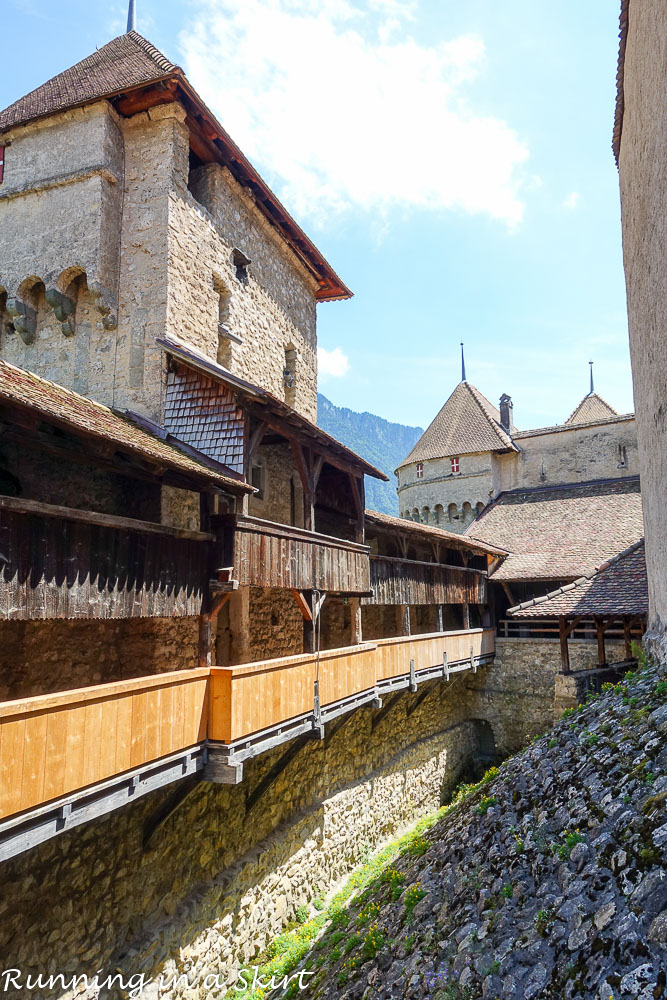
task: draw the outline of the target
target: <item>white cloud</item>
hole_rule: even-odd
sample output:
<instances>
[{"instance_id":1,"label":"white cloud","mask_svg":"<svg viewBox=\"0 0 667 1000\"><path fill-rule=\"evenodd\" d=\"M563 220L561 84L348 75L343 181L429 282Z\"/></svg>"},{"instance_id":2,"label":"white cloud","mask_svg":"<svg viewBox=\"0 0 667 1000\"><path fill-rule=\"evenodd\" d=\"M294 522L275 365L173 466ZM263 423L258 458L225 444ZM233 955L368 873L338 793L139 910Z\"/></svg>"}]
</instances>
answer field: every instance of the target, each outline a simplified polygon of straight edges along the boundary
<instances>
[{"instance_id":1,"label":"white cloud","mask_svg":"<svg viewBox=\"0 0 667 1000\"><path fill-rule=\"evenodd\" d=\"M565 198L562 203L562 206L570 210L574 210L577 206L580 200L580 194L574 191L569 194Z\"/></svg>"},{"instance_id":2,"label":"white cloud","mask_svg":"<svg viewBox=\"0 0 667 1000\"><path fill-rule=\"evenodd\" d=\"M339 346L330 351L320 346L317 348L318 362L318 372L320 377L341 377L347 374L350 368L348 357L342 351Z\"/></svg>"},{"instance_id":3,"label":"white cloud","mask_svg":"<svg viewBox=\"0 0 667 1000\"><path fill-rule=\"evenodd\" d=\"M228 0L193 0L194 16L180 40L187 75L246 154L261 168L278 192L299 215L321 224L337 213L361 210L384 215L395 209L455 210L491 216L513 227L522 217L519 169L529 152L514 130L502 119L476 113L466 96L466 88L484 69L485 43L473 34L423 45L406 33L417 9L417 0Z\"/></svg>"}]
</instances>

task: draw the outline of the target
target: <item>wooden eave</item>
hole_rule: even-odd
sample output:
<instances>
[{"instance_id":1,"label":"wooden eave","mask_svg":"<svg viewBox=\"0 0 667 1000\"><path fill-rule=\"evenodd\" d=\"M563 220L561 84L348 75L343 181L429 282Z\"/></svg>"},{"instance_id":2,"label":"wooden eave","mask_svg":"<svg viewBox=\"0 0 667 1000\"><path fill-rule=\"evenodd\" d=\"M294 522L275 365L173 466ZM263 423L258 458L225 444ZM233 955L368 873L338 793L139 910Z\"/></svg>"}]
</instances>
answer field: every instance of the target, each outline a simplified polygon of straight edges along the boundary
<instances>
[{"instance_id":1,"label":"wooden eave","mask_svg":"<svg viewBox=\"0 0 667 1000\"><path fill-rule=\"evenodd\" d=\"M202 467L201 473L183 469L165 459L130 447L51 414L40 411L27 404L0 398L0 422L8 425L6 430L0 432L0 440L11 441L19 447L48 453L69 462L91 464L115 473L144 480L157 481L190 491L215 490L236 494L252 492L252 487ZM43 424L62 430L83 445L80 450L70 441L38 435L38 428ZM29 430L30 434L21 433L16 429Z\"/></svg>"}]
</instances>

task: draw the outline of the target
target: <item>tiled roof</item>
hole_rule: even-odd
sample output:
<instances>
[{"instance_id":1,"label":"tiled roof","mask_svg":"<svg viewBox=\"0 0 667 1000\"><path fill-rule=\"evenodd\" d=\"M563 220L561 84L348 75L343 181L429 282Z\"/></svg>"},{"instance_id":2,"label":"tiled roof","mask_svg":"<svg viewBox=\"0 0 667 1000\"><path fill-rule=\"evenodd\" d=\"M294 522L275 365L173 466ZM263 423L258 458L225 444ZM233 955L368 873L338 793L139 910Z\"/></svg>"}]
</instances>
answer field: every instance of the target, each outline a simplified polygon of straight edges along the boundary
<instances>
[{"instance_id":1,"label":"tiled roof","mask_svg":"<svg viewBox=\"0 0 667 1000\"><path fill-rule=\"evenodd\" d=\"M285 433L290 433L295 437L302 436L317 440L321 447L365 474L388 482L386 474L372 465L270 392L233 374L192 346L166 334L163 338L156 338L156 342L174 357L214 378L218 382L229 386L253 406L267 411L280 420L285 429Z\"/></svg>"},{"instance_id":2,"label":"tiled roof","mask_svg":"<svg viewBox=\"0 0 667 1000\"><path fill-rule=\"evenodd\" d=\"M509 609L508 614L518 618L540 618L556 616L601 615L648 615L648 588L644 544L642 539L601 565L593 572L556 591Z\"/></svg>"},{"instance_id":3,"label":"tiled roof","mask_svg":"<svg viewBox=\"0 0 667 1000\"><path fill-rule=\"evenodd\" d=\"M575 409L565 423L569 425L593 422L603 420L610 417L614 417L618 416L617 412L603 399L596 392L592 392L585 396Z\"/></svg>"},{"instance_id":4,"label":"tiled roof","mask_svg":"<svg viewBox=\"0 0 667 1000\"><path fill-rule=\"evenodd\" d=\"M481 512L465 533L478 540L507 548L511 554L493 574L493 579L509 581L549 579L572 580L590 571L599 564L640 539L644 535L639 479L627 479L504 492Z\"/></svg>"},{"instance_id":5,"label":"tiled roof","mask_svg":"<svg viewBox=\"0 0 667 1000\"><path fill-rule=\"evenodd\" d=\"M612 141L612 148L617 166L619 161L625 103L624 98L624 69L628 30L628 24L630 0L621 0L621 7L619 25L619 51L616 80L617 84L615 111Z\"/></svg>"},{"instance_id":6,"label":"tiled roof","mask_svg":"<svg viewBox=\"0 0 667 1000\"><path fill-rule=\"evenodd\" d=\"M462 535L432 526L421 524L406 518L401 518L370 510L366 510L365 514L367 525L376 525L380 527L419 535L427 541L432 539L441 541L454 548L470 551L480 555L507 556L507 550L483 542L477 541Z\"/></svg>"},{"instance_id":7,"label":"tiled roof","mask_svg":"<svg viewBox=\"0 0 667 1000\"><path fill-rule=\"evenodd\" d=\"M86 58L48 81L0 112L0 133L18 125L125 90L160 79L179 69L135 30L113 40Z\"/></svg>"},{"instance_id":8,"label":"tiled roof","mask_svg":"<svg viewBox=\"0 0 667 1000\"><path fill-rule=\"evenodd\" d=\"M207 465L203 457L201 462L107 407L0 359L0 402L20 406L42 415L44 420L83 434L116 444L119 450L155 461L199 482L204 479L237 493L249 492L251 488Z\"/></svg>"},{"instance_id":9,"label":"tiled roof","mask_svg":"<svg viewBox=\"0 0 667 1000\"><path fill-rule=\"evenodd\" d=\"M516 450L511 438L500 423L500 413L469 381L461 381L437 415L399 467L431 459L475 453L511 449Z\"/></svg>"}]
</instances>

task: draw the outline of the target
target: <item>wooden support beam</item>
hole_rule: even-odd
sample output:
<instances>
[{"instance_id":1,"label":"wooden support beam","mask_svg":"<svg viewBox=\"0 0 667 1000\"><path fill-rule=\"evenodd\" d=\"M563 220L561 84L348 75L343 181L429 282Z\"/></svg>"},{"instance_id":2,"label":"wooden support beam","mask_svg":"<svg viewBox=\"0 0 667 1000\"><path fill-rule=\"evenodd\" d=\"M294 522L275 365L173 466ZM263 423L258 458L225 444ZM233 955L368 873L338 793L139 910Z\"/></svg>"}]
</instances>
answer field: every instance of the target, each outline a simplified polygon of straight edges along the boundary
<instances>
[{"instance_id":1,"label":"wooden support beam","mask_svg":"<svg viewBox=\"0 0 667 1000\"><path fill-rule=\"evenodd\" d=\"M402 696L405 694L405 690L395 693L383 703L382 707L373 716L371 720L371 732L374 732L375 730Z\"/></svg>"},{"instance_id":2,"label":"wooden support beam","mask_svg":"<svg viewBox=\"0 0 667 1000\"><path fill-rule=\"evenodd\" d=\"M509 584L503 581L501 584L504 591L510 604L510 607L514 607L518 602L515 600Z\"/></svg>"},{"instance_id":3,"label":"wooden support beam","mask_svg":"<svg viewBox=\"0 0 667 1000\"><path fill-rule=\"evenodd\" d=\"M287 767L312 739L310 735L306 734L298 737L292 741L284 752L259 782L252 791L247 790L245 811L247 816L254 807Z\"/></svg>"},{"instance_id":4,"label":"wooden support beam","mask_svg":"<svg viewBox=\"0 0 667 1000\"><path fill-rule=\"evenodd\" d=\"M256 426L249 438L247 450L247 464L248 472L249 474L251 461L260 445L267 429L265 422L260 421Z\"/></svg>"},{"instance_id":5,"label":"wooden support beam","mask_svg":"<svg viewBox=\"0 0 667 1000\"><path fill-rule=\"evenodd\" d=\"M351 645L357 645L361 644L363 640L362 631L362 617L361 602L359 598L349 598L351 621L351 632L350 639Z\"/></svg>"},{"instance_id":6,"label":"wooden support beam","mask_svg":"<svg viewBox=\"0 0 667 1000\"><path fill-rule=\"evenodd\" d=\"M463 629L470 629L470 612L469 605L465 602L462 606L462 611Z\"/></svg>"},{"instance_id":7,"label":"wooden support beam","mask_svg":"<svg viewBox=\"0 0 667 1000\"><path fill-rule=\"evenodd\" d=\"M570 673L570 666L568 640L568 631L565 617L562 615L559 619L559 635L560 641L561 667L562 673L566 674Z\"/></svg>"},{"instance_id":8,"label":"wooden support beam","mask_svg":"<svg viewBox=\"0 0 667 1000\"><path fill-rule=\"evenodd\" d=\"M632 641L631 632L631 622L629 618L625 617L623 620L624 640L625 648L625 656L626 660L630 660L632 657L632 649L631 645Z\"/></svg>"},{"instance_id":9,"label":"wooden support beam","mask_svg":"<svg viewBox=\"0 0 667 1000\"><path fill-rule=\"evenodd\" d=\"M606 656L605 639L604 635L605 631L605 623L603 618L596 617L595 620L597 642L598 662L598 666L602 666L606 665Z\"/></svg>"},{"instance_id":10,"label":"wooden support beam","mask_svg":"<svg viewBox=\"0 0 667 1000\"><path fill-rule=\"evenodd\" d=\"M311 607L305 595L299 591L293 589L292 592L298 607L305 621L312 622L313 619L313 615Z\"/></svg>"},{"instance_id":11,"label":"wooden support beam","mask_svg":"<svg viewBox=\"0 0 667 1000\"><path fill-rule=\"evenodd\" d=\"M429 684L426 684L422 690L406 708L406 717L412 715L420 706L427 697L433 692L440 682L437 679Z\"/></svg>"},{"instance_id":12,"label":"wooden support beam","mask_svg":"<svg viewBox=\"0 0 667 1000\"><path fill-rule=\"evenodd\" d=\"M399 635L403 635L407 636L411 634L410 606L406 604L397 605L398 617L398 629Z\"/></svg>"},{"instance_id":13,"label":"wooden support beam","mask_svg":"<svg viewBox=\"0 0 667 1000\"><path fill-rule=\"evenodd\" d=\"M178 784L164 802L144 821L143 830L143 851L150 850L151 843L157 833L180 808L199 786L201 782L201 775L197 774Z\"/></svg>"},{"instance_id":14,"label":"wooden support beam","mask_svg":"<svg viewBox=\"0 0 667 1000\"><path fill-rule=\"evenodd\" d=\"M444 610L443 605L437 605L437 629L440 633L444 631Z\"/></svg>"}]
</instances>

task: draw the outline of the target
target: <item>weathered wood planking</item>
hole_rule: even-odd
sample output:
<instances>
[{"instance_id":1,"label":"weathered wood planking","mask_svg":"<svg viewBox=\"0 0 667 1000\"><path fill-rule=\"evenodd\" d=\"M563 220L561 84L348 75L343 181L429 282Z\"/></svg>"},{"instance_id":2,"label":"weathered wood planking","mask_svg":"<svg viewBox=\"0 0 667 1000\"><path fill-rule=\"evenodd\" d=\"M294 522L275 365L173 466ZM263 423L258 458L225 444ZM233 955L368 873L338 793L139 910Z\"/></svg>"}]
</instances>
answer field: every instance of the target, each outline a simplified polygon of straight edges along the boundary
<instances>
[{"instance_id":1,"label":"weathered wood planking","mask_svg":"<svg viewBox=\"0 0 667 1000\"><path fill-rule=\"evenodd\" d=\"M363 604L389 605L406 604L410 605L467 604L485 604L487 600L487 577L485 571L399 558L373 555L370 560L372 598L363 598Z\"/></svg>"},{"instance_id":2,"label":"weathered wood planking","mask_svg":"<svg viewBox=\"0 0 667 1000\"><path fill-rule=\"evenodd\" d=\"M241 586L271 587L301 590L315 590L345 594L362 594L370 591L369 547L353 542L248 516L226 515L214 520L224 528L230 541L233 533L233 552L228 541L226 558L234 568L234 575Z\"/></svg>"},{"instance_id":3,"label":"weathered wood planking","mask_svg":"<svg viewBox=\"0 0 667 1000\"><path fill-rule=\"evenodd\" d=\"M0 619L21 620L57 618L112 618L193 616L200 613L203 587L206 581L208 542L205 536L201 539L180 537L174 533L136 530L66 518L62 519L0 507L0 583Z\"/></svg>"},{"instance_id":4,"label":"weathered wood planking","mask_svg":"<svg viewBox=\"0 0 667 1000\"><path fill-rule=\"evenodd\" d=\"M209 670L205 669L178 672L82 689L0 704L0 819L63 796L199 743L207 737Z\"/></svg>"},{"instance_id":5,"label":"weathered wood planking","mask_svg":"<svg viewBox=\"0 0 667 1000\"><path fill-rule=\"evenodd\" d=\"M213 667L211 673L211 717L209 735L211 739L229 743L313 711L314 682L317 671L317 658L313 653L225 668ZM442 664L445 651L449 663L469 658L472 649L474 657L493 653L495 646L494 628L381 640L352 647L321 652L319 659L320 704L324 706L361 691L373 689L378 681L410 672L410 660L414 658L416 671Z\"/></svg>"}]
</instances>

